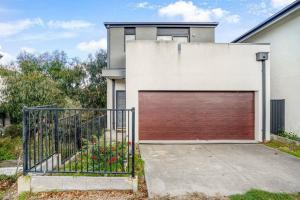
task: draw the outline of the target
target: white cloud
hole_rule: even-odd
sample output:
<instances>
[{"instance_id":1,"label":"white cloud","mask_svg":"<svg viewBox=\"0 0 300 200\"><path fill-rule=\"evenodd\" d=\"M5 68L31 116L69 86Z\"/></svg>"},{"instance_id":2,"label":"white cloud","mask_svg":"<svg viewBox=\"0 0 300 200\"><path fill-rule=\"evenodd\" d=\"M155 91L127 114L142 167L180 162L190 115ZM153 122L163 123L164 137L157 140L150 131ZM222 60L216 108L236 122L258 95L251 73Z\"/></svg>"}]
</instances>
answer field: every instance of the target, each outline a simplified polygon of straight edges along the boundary
<instances>
[{"instance_id":1,"label":"white cloud","mask_svg":"<svg viewBox=\"0 0 300 200\"><path fill-rule=\"evenodd\" d=\"M106 38L102 38L99 40L94 40L87 42L82 42L77 45L77 48L82 51L91 52L93 52L100 49L104 49L108 48L105 46L107 46L107 42Z\"/></svg>"},{"instance_id":2,"label":"white cloud","mask_svg":"<svg viewBox=\"0 0 300 200\"><path fill-rule=\"evenodd\" d=\"M15 57L8 53L1 50L2 49L0 45L0 53L2 57L1 59L0 57L0 63L1 65L5 65L9 64L15 60Z\"/></svg>"},{"instance_id":3,"label":"white cloud","mask_svg":"<svg viewBox=\"0 0 300 200\"><path fill-rule=\"evenodd\" d=\"M186 1L180 0L159 9L158 11L160 16L174 18L174 17L178 17L182 19L183 21L200 22L207 22L215 20L220 20L224 19L226 21L230 23L235 23L239 22L240 17L237 15L231 15L230 12L225 10L221 8L205 9L197 6L191 1Z\"/></svg>"},{"instance_id":4,"label":"white cloud","mask_svg":"<svg viewBox=\"0 0 300 200\"><path fill-rule=\"evenodd\" d=\"M159 5L150 4L149 2L145 1L146 2L141 2L136 4L135 7L138 8L150 9L154 9L159 7Z\"/></svg>"},{"instance_id":5,"label":"white cloud","mask_svg":"<svg viewBox=\"0 0 300 200\"><path fill-rule=\"evenodd\" d=\"M230 15L225 18L227 22L232 23L238 23L240 20L240 16L238 15Z\"/></svg>"},{"instance_id":6,"label":"white cloud","mask_svg":"<svg viewBox=\"0 0 300 200\"><path fill-rule=\"evenodd\" d=\"M214 8L216 9L212 9L212 13L217 17L223 17L223 16L228 14L228 11L226 11L220 8Z\"/></svg>"},{"instance_id":7,"label":"white cloud","mask_svg":"<svg viewBox=\"0 0 300 200\"><path fill-rule=\"evenodd\" d=\"M31 53L35 53L36 51L36 49L28 47L22 47L19 49L23 52Z\"/></svg>"},{"instance_id":8,"label":"white cloud","mask_svg":"<svg viewBox=\"0 0 300 200\"><path fill-rule=\"evenodd\" d=\"M0 22L0 37L5 37L9 36L14 35L32 27L38 25L38 26L42 26L44 24L43 20L39 18L34 18L36 19L27 19L11 22Z\"/></svg>"},{"instance_id":9,"label":"white cloud","mask_svg":"<svg viewBox=\"0 0 300 200\"><path fill-rule=\"evenodd\" d=\"M295 0L271 0L271 3L274 8L280 8L286 6L294 1Z\"/></svg>"},{"instance_id":10,"label":"white cloud","mask_svg":"<svg viewBox=\"0 0 300 200\"><path fill-rule=\"evenodd\" d=\"M85 28L91 27L93 24L87 21L79 20L60 21L57 21L51 20L46 24L51 28L55 28L59 29L59 28L63 29L67 29L71 30Z\"/></svg>"},{"instance_id":11,"label":"white cloud","mask_svg":"<svg viewBox=\"0 0 300 200\"><path fill-rule=\"evenodd\" d=\"M10 41L47 41L61 39L67 39L74 38L79 34L75 32L65 31L61 31L55 32L47 31L45 32L29 34L22 34L17 38Z\"/></svg>"}]
</instances>

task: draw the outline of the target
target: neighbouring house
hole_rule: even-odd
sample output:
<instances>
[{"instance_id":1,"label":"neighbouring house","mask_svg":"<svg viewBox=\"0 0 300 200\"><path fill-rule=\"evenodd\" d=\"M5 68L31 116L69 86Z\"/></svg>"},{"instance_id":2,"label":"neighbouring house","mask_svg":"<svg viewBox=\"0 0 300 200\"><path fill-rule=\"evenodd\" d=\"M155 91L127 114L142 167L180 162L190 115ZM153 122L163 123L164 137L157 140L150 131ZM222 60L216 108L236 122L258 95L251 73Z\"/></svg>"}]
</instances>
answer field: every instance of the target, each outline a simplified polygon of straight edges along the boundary
<instances>
[{"instance_id":1,"label":"neighbouring house","mask_svg":"<svg viewBox=\"0 0 300 200\"><path fill-rule=\"evenodd\" d=\"M267 59L267 52L270 52L270 46L266 44L221 44L215 43L215 27L219 24L213 23L141 22L106 22L108 39L108 67L101 72L107 79L107 107L116 109L135 108L135 121L136 139L140 142L256 142L270 139L269 129L270 111L269 78L270 63ZM120 112L115 112L107 118L110 129L117 129L124 126L123 119L127 117Z\"/></svg>"},{"instance_id":2,"label":"neighbouring house","mask_svg":"<svg viewBox=\"0 0 300 200\"><path fill-rule=\"evenodd\" d=\"M271 67L270 75L271 91L270 90L272 104L271 109L271 131L274 133L284 130L298 134L300 136L300 83L300 0L298 0L286 7L263 22L250 30L233 41L235 43L270 43L271 47L271 55L270 59Z\"/></svg>"}]
</instances>

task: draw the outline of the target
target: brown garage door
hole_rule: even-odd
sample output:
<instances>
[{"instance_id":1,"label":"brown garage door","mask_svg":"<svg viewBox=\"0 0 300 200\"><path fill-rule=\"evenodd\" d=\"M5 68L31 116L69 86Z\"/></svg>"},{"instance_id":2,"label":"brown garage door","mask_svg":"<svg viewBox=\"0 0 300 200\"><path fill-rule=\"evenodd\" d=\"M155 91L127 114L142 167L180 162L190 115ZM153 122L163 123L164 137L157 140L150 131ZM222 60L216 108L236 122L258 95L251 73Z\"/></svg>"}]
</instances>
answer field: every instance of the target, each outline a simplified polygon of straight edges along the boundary
<instances>
[{"instance_id":1,"label":"brown garage door","mask_svg":"<svg viewBox=\"0 0 300 200\"><path fill-rule=\"evenodd\" d=\"M152 92L148 91L146 92L139 92L139 136L141 140L215 140L254 139L254 92L164 92Z\"/></svg>"}]
</instances>

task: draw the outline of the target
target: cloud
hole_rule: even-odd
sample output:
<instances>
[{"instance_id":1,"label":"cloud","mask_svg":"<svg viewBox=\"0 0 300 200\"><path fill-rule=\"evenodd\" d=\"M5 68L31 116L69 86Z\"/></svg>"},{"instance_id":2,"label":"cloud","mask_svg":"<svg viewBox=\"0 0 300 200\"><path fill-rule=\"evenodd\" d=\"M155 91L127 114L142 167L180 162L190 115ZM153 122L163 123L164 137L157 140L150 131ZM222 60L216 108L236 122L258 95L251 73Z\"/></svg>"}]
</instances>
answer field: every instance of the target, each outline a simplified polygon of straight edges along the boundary
<instances>
[{"instance_id":1,"label":"cloud","mask_svg":"<svg viewBox=\"0 0 300 200\"><path fill-rule=\"evenodd\" d=\"M172 18L177 17L182 18L180 19L184 21L199 22L207 22L215 20L224 20L229 23L238 23L240 19L241 18L237 15L231 15L230 12L221 8L205 9L197 6L191 1L186 1L180 0L163 7L161 7L158 11L160 16Z\"/></svg>"},{"instance_id":2,"label":"cloud","mask_svg":"<svg viewBox=\"0 0 300 200\"><path fill-rule=\"evenodd\" d=\"M43 20L39 18L34 18L36 19L27 19L11 22L0 22L0 37L5 37L9 36L14 35L21 32L34 26L40 26L44 25L44 24Z\"/></svg>"},{"instance_id":3,"label":"cloud","mask_svg":"<svg viewBox=\"0 0 300 200\"><path fill-rule=\"evenodd\" d=\"M271 0L271 3L274 8L280 8L286 6L294 1L295 0Z\"/></svg>"},{"instance_id":4,"label":"cloud","mask_svg":"<svg viewBox=\"0 0 300 200\"><path fill-rule=\"evenodd\" d=\"M67 29L71 30L78 29L87 28L93 26L93 24L87 21L79 20L60 21L57 21L51 20L46 24L51 28L60 29Z\"/></svg>"},{"instance_id":5,"label":"cloud","mask_svg":"<svg viewBox=\"0 0 300 200\"><path fill-rule=\"evenodd\" d=\"M106 49L107 47L107 42L106 38L102 38L99 40L94 40L87 42L82 42L77 45L77 48L82 51L91 52L98 51L96 50L102 49Z\"/></svg>"},{"instance_id":6,"label":"cloud","mask_svg":"<svg viewBox=\"0 0 300 200\"><path fill-rule=\"evenodd\" d=\"M28 47L22 47L19 49L23 52L31 53L31 54L36 52L36 49Z\"/></svg>"},{"instance_id":7,"label":"cloud","mask_svg":"<svg viewBox=\"0 0 300 200\"><path fill-rule=\"evenodd\" d=\"M238 23L240 20L240 16L238 15L230 15L225 18L227 22L232 23Z\"/></svg>"},{"instance_id":8,"label":"cloud","mask_svg":"<svg viewBox=\"0 0 300 200\"><path fill-rule=\"evenodd\" d=\"M1 65L5 65L9 64L15 60L15 57L10 54L6 52L2 51L2 47L0 45L0 53L2 57L1 59L0 57L0 63Z\"/></svg>"},{"instance_id":9,"label":"cloud","mask_svg":"<svg viewBox=\"0 0 300 200\"><path fill-rule=\"evenodd\" d=\"M46 32L27 34L23 34L19 36L17 37L19 38L10 39L10 41L47 41L61 39L67 39L74 38L79 34L75 32L65 31L59 31L55 32L47 31Z\"/></svg>"},{"instance_id":10,"label":"cloud","mask_svg":"<svg viewBox=\"0 0 300 200\"><path fill-rule=\"evenodd\" d=\"M136 4L135 7L138 8L150 9L154 9L160 7L159 5L150 4L149 2L145 1L146 2L141 2Z\"/></svg>"}]
</instances>

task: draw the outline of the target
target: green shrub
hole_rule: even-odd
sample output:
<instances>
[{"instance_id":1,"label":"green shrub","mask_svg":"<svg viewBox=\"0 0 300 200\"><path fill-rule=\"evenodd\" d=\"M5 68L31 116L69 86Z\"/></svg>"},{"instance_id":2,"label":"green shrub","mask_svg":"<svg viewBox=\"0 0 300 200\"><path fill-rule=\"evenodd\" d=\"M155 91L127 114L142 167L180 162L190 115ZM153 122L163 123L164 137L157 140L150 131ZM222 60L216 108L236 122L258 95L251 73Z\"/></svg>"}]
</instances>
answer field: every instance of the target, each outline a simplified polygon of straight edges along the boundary
<instances>
[{"instance_id":1,"label":"green shrub","mask_svg":"<svg viewBox=\"0 0 300 200\"><path fill-rule=\"evenodd\" d=\"M4 132L4 136L6 137L9 136L13 138L22 136L22 125L20 124L13 124L5 128Z\"/></svg>"},{"instance_id":2,"label":"green shrub","mask_svg":"<svg viewBox=\"0 0 300 200\"><path fill-rule=\"evenodd\" d=\"M3 137L5 138L0 138L0 161L4 160L8 160L17 159L21 152L21 147L22 141L21 143L21 138L17 137L15 138L7 137Z\"/></svg>"},{"instance_id":3,"label":"green shrub","mask_svg":"<svg viewBox=\"0 0 300 200\"><path fill-rule=\"evenodd\" d=\"M300 137L296 134L292 132L281 131L283 132L279 132L278 135L284 137L285 137L292 140L300 141Z\"/></svg>"}]
</instances>

